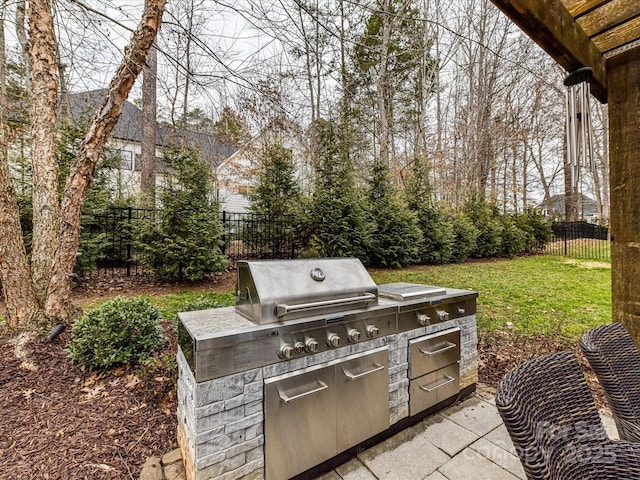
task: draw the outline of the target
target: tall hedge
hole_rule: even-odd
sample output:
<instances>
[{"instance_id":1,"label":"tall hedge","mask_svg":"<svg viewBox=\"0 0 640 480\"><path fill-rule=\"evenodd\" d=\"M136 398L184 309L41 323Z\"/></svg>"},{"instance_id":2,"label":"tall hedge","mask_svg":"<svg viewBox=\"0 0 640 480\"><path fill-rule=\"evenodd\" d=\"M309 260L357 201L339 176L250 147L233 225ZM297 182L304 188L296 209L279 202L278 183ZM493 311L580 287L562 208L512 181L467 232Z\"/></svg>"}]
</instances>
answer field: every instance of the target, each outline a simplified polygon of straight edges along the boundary
<instances>
[{"instance_id":1,"label":"tall hedge","mask_svg":"<svg viewBox=\"0 0 640 480\"><path fill-rule=\"evenodd\" d=\"M372 175L370 179L368 196L369 202L369 209L373 231L373 239L368 257L371 264L375 266L398 268L417 261L422 239L422 233L419 227L415 213L410 210L404 200L390 180L388 166L376 159L372 168Z\"/></svg>"},{"instance_id":2,"label":"tall hedge","mask_svg":"<svg viewBox=\"0 0 640 480\"><path fill-rule=\"evenodd\" d=\"M355 184L352 165L348 153L343 135L334 123L321 119L316 121L313 127L314 146L316 151L315 176L312 195L305 206L305 222L310 239L310 250L308 254L313 256L332 257L356 256L366 263L372 240L372 228L368 221L363 193Z\"/></svg>"},{"instance_id":3,"label":"tall hedge","mask_svg":"<svg viewBox=\"0 0 640 480\"><path fill-rule=\"evenodd\" d=\"M209 165L202 159L197 151L185 146L173 146L165 151L163 155L168 171L164 183L158 190L158 198L162 206L156 217L146 221L138 231L138 247L142 253L142 263L163 278L198 280L211 273L223 270L229 262L222 252L222 227L219 217L218 203L214 200L212 175Z\"/></svg>"}]
</instances>

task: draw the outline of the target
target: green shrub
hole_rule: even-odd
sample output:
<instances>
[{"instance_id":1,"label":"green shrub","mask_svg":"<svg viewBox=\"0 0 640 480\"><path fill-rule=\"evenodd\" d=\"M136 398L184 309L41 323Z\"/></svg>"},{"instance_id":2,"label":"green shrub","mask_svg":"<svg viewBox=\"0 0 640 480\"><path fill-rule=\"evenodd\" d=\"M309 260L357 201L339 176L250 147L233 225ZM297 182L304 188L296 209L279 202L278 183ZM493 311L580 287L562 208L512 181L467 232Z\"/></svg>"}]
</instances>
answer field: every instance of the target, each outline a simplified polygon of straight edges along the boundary
<instances>
[{"instance_id":1,"label":"green shrub","mask_svg":"<svg viewBox=\"0 0 640 480\"><path fill-rule=\"evenodd\" d=\"M418 224L422 232L423 239L419 255L420 263L441 264L448 263L457 259L453 249L456 248L456 236L454 228L454 221L444 210L436 205L425 205L416 212L418 219ZM469 254L466 252L465 257Z\"/></svg>"},{"instance_id":2,"label":"green shrub","mask_svg":"<svg viewBox=\"0 0 640 480\"><path fill-rule=\"evenodd\" d=\"M80 365L82 369L107 369L115 365L141 361L150 357L163 343L162 331L159 323L161 311L147 299L142 297L127 299L117 297L83 316L74 323L72 330L72 338L68 346L68 354L73 362Z\"/></svg>"},{"instance_id":3,"label":"green shrub","mask_svg":"<svg viewBox=\"0 0 640 480\"><path fill-rule=\"evenodd\" d=\"M476 250L477 244L477 239L479 235L479 231L471 221L465 215L461 215L453 217L453 223L454 243L452 251L451 260L453 262L463 262Z\"/></svg>"},{"instance_id":4,"label":"green shrub","mask_svg":"<svg viewBox=\"0 0 640 480\"><path fill-rule=\"evenodd\" d=\"M527 252L532 239L532 237L525 231L520 228L511 215L505 215L507 214L501 216L502 229L502 233L501 237L502 241L501 255L511 258Z\"/></svg>"},{"instance_id":5,"label":"green shrub","mask_svg":"<svg viewBox=\"0 0 640 480\"><path fill-rule=\"evenodd\" d=\"M533 209L529 209L523 214L515 217L515 221L519 228L526 232L529 237L529 242L527 252L532 253L540 252L552 240L552 222L545 218L542 213Z\"/></svg>"},{"instance_id":6,"label":"green shrub","mask_svg":"<svg viewBox=\"0 0 640 480\"><path fill-rule=\"evenodd\" d=\"M471 257L480 258L494 257L500 255L502 251L502 224L498 210L496 206L485 201L472 198L465 204L464 213L474 225L478 231L477 243L475 249L470 255Z\"/></svg>"},{"instance_id":7,"label":"green shrub","mask_svg":"<svg viewBox=\"0 0 640 480\"><path fill-rule=\"evenodd\" d=\"M391 194L381 199L372 206L373 225L375 225L371 247L368 257L370 264L374 266L400 268L418 260L419 248L422 241L422 233L418 226L415 213L408 209L399 196Z\"/></svg>"}]
</instances>

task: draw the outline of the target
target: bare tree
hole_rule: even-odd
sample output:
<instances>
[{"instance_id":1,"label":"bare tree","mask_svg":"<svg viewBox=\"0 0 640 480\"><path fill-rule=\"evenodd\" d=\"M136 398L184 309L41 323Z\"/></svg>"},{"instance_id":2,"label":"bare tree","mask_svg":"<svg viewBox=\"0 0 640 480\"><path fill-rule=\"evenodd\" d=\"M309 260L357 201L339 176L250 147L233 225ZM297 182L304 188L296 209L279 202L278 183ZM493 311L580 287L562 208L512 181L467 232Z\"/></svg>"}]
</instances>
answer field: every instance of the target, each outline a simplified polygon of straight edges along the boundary
<instances>
[{"instance_id":1,"label":"bare tree","mask_svg":"<svg viewBox=\"0 0 640 480\"><path fill-rule=\"evenodd\" d=\"M140 158L141 186L142 201L143 205L151 208L155 207L156 165L157 105L156 85L157 81L157 53L156 48L152 46L148 53L143 71L142 98L141 152Z\"/></svg>"},{"instance_id":2,"label":"bare tree","mask_svg":"<svg viewBox=\"0 0 640 480\"><path fill-rule=\"evenodd\" d=\"M165 0L150 0L125 52L125 56L113 78L104 101L91 122L59 201L55 158L56 114L58 87L55 39L51 6L47 0L29 2L30 63L32 75L32 150L34 221L33 231L34 243L30 265L26 255L19 221L18 208L6 157L0 163L0 207L4 214L0 216L0 272L8 316L3 328L8 334L57 322L67 322L72 316L73 306L70 298L72 274L79 241L80 216L88 188L105 143L119 117L122 107L141 69L148 51L154 41L164 10Z\"/></svg>"}]
</instances>

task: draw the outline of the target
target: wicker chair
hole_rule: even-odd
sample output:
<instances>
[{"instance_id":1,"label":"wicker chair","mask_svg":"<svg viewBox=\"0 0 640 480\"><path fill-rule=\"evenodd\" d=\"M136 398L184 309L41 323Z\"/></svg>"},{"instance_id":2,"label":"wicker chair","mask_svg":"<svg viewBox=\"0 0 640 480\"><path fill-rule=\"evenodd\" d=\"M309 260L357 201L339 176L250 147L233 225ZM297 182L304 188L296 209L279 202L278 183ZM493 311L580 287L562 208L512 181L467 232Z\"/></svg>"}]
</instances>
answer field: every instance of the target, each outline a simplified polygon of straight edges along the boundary
<instances>
[{"instance_id":1,"label":"wicker chair","mask_svg":"<svg viewBox=\"0 0 640 480\"><path fill-rule=\"evenodd\" d=\"M499 385L496 397L496 405L513 442L528 480L549 479L576 480L612 478L621 479L640 478L640 445L611 441L605 432L590 390L575 356L570 352L562 352L536 359L521 365L506 375Z\"/></svg>"},{"instance_id":2,"label":"wicker chair","mask_svg":"<svg viewBox=\"0 0 640 480\"><path fill-rule=\"evenodd\" d=\"M619 323L613 323L596 328L585 333L580 340L580 346L596 375L605 392L614 417L620 438L627 441L640 442L640 353L623 325Z\"/></svg>"}]
</instances>

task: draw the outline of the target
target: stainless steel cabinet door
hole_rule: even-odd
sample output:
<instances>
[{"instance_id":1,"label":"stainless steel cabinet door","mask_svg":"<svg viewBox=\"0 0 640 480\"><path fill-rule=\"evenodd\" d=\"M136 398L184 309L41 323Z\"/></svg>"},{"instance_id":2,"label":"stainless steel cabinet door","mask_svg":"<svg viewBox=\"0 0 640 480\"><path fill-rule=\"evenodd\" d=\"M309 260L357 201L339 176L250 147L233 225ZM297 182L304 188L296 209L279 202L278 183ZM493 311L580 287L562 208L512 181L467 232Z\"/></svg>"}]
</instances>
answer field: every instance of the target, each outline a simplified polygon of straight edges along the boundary
<instances>
[{"instance_id":1,"label":"stainless steel cabinet door","mask_svg":"<svg viewBox=\"0 0 640 480\"><path fill-rule=\"evenodd\" d=\"M383 349L341 362L336 365L337 389L338 394L337 413L337 449L339 453L384 430L389 427L389 388L388 351L385 346Z\"/></svg>"},{"instance_id":2,"label":"stainless steel cabinet door","mask_svg":"<svg viewBox=\"0 0 640 480\"><path fill-rule=\"evenodd\" d=\"M304 471L337 454L335 430L336 420L336 392L334 366L323 368L265 381L265 460L266 480L284 480Z\"/></svg>"}]
</instances>

